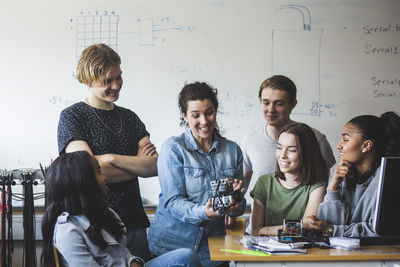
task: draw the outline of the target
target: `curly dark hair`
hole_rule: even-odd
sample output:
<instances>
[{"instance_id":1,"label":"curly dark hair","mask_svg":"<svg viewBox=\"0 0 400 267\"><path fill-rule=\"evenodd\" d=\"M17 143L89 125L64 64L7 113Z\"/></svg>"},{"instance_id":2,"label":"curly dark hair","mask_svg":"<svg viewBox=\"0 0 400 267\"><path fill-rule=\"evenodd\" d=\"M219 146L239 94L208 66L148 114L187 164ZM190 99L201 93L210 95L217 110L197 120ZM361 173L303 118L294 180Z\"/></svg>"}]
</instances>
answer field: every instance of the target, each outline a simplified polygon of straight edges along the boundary
<instances>
[{"instance_id":1,"label":"curly dark hair","mask_svg":"<svg viewBox=\"0 0 400 267\"><path fill-rule=\"evenodd\" d=\"M188 126L182 115L187 113L188 101L202 100L209 99L213 104L217 113L219 104L217 98L218 90L204 82L196 82L192 83L185 84L178 97L178 104L180 111L181 115L180 120L180 126ZM222 138L219 127L217 123L214 129L217 136Z\"/></svg>"}]
</instances>

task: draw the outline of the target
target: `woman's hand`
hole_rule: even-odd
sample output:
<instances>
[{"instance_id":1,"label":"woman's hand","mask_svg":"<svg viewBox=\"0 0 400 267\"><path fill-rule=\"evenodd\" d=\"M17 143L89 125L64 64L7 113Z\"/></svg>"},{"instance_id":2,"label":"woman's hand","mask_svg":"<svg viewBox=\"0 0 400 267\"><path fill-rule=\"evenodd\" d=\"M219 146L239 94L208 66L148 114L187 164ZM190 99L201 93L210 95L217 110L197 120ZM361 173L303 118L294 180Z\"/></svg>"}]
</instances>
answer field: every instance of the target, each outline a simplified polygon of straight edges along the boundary
<instances>
[{"instance_id":1,"label":"woman's hand","mask_svg":"<svg viewBox=\"0 0 400 267\"><path fill-rule=\"evenodd\" d=\"M242 194L242 198L244 197L243 195L245 191L245 188L242 188L242 181L238 179L234 179L233 188L234 191L239 190L240 190L241 194ZM232 212L238 208L241 202L236 202L230 206L227 211L230 212ZM226 179L230 180L233 178L228 178Z\"/></svg>"},{"instance_id":2,"label":"woman's hand","mask_svg":"<svg viewBox=\"0 0 400 267\"><path fill-rule=\"evenodd\" d=\"M277 236L278 234L278 230L281 229L282 229L283 225L278 225L280 226L268 226L262 227L259 231L257 235L262 236ZM255 234L256 233L252 234L255 235Z\"/></svg>"},{"instance_id":3,"label":"woman's hand","mask_svg":"<svg viewBox=\"0 0 400 267\"><path fill-rule=\"evenodd\" d=\"M346 178L350 171L351 165L351 163L345 160L340 160L339 164L336 167L331 180L327 188L328 188L329 191L334 191L338 190L338 188L341 182L346 179Z\"/></svg>"},{"instance_id":4,"label":"woman's hand","mask_svg":"<svg viewBox=\"0 0 400 267\"><path fill-rule=\"evenodd\" d=\"M329 223L323 221L319 221L313 214L312 216L308 216L306 225L305 223L304 226L304 227L308 229L319 231L326 234L330 234L332 226L328 224Z\"/></svg>"},{"instance_id":5,"label":"woman's hand","mask_svg":"<svg viewBox=\"0 0 400 267\"><path fill-rule=\"evenodd\" d=\"M218 211L214 211L213 208L212 204L212 200L210 197L207 202L205 206L205 212L207 216L207 217L211 218L216 217L220 216L219 215Z\"/></svg>"},{"instance_id":6,"label":"woman's hand","mask_svg":"<svg viewBox=\"0 0 400 267\"><path fill-rule=\"evenodd\" d=\"M219 216L219 215L218 211L214 211L212 205L212 199L210 198L207 202L205 206L206 215L210 218ZM234 191L239 190L243 194L245 190L245 188L241 188L242 186L242 181L238 179L234 179L233 185L233 189ZM231 212L237 209L239 206L241 202L236 202L228 207L227 212ZM227 224L232 223L232 221L228 219L230 218L225 218L225 223ZM228 181L230 181L233 179L231 178L227 178Z\"/></svg>"},{"instance_id":7,"label":"woman's hand","mask_svg":"<svg viewBox=\"0 0 400 267\"><path fill-rule=\"evenodd\" d=\"M242 180L236 179L234 179L233 188L234 192L236 190L241 190L242 194L243 192L244 194L245 188L243 188L241 189L243 181L242 183ZM232 180L232 178L227 178L228 180Z\"/></svg>"}]
</instances>

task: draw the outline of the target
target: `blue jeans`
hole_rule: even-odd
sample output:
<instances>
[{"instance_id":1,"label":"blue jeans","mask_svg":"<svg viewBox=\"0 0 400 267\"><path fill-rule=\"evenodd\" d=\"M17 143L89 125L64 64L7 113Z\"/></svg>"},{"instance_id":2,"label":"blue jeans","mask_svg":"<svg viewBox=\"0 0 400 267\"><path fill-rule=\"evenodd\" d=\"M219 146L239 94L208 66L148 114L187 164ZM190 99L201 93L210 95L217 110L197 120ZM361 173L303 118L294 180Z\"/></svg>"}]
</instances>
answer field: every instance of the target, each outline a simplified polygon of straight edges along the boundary
<instances>
[{"instance_id":1,"label":"blue jeans","mask_svg":"<svg viewBox=\"0 0 400 267\"><path fill-rule=\"evenodd\" d=\"M127 243L126 245L132 254L132 255L137 256L141 258L146 261L150 259L151 258L151 254L148 247L148 244L146 228L137 226L128 226L126 227L127 231Z\"/></svg>"},{"instance_id":2,"label":"blue jeans","mask_svg":"<svg viewBox=\"0 0 400 267\"><path fill-rule=\"evenodd\" d=\"M164 254L153 259L147 262L146 263L146 267L201 267L201 264L196 254L189 249L185 248L180 248L182 249L177 249Z\"/></svg>"}]
</instances>

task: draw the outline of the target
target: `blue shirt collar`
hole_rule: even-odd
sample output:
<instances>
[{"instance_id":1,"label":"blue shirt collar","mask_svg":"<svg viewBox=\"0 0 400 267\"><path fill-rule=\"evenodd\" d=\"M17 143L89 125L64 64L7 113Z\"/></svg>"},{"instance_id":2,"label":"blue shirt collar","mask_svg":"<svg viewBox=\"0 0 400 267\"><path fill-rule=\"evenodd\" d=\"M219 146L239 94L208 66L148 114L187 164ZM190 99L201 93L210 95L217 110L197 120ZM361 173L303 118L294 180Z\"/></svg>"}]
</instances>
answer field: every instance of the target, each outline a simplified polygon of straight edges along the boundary
<instances>
[{"instance_id":1,"label":"blue shirt collar","mask_svg":"<svg viewBox=\"0 0 400 267\"><path fill-rule=\"evenodd\" d=\"M202 151L198 144L194 138L190 129L187 129L185 133L185 145L188 150L197 150ZM218 152L219 140L220 138L216 135L215 130L213 134L214 139L210 152L214 150L216 151L214 152Z\"/></svg>"}]
</instances>

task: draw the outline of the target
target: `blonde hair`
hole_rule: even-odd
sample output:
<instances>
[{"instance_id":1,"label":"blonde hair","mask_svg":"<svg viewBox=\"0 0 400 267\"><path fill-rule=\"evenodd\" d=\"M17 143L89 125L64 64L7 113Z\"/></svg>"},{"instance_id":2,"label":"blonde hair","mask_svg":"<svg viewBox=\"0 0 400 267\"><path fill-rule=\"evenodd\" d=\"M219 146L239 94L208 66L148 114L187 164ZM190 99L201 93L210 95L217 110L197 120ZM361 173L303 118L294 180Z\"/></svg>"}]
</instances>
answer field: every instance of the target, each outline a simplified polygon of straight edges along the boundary
<instances>
[{"instance_id":1,"label":"blonde hair","mask_svg":"<svg viewBox=\"0 0 400 267\"><path fill-rule=\"evenodd\" d=\"M104 44L94 44L84 49L79 59L77 66L77 73L76 77L78 81L84 84L89 85L93 83L104 84L104 78L111 67L121 64L121 60L119 56L113 49L108 46Z\"/></svg>"}]
</instances>

